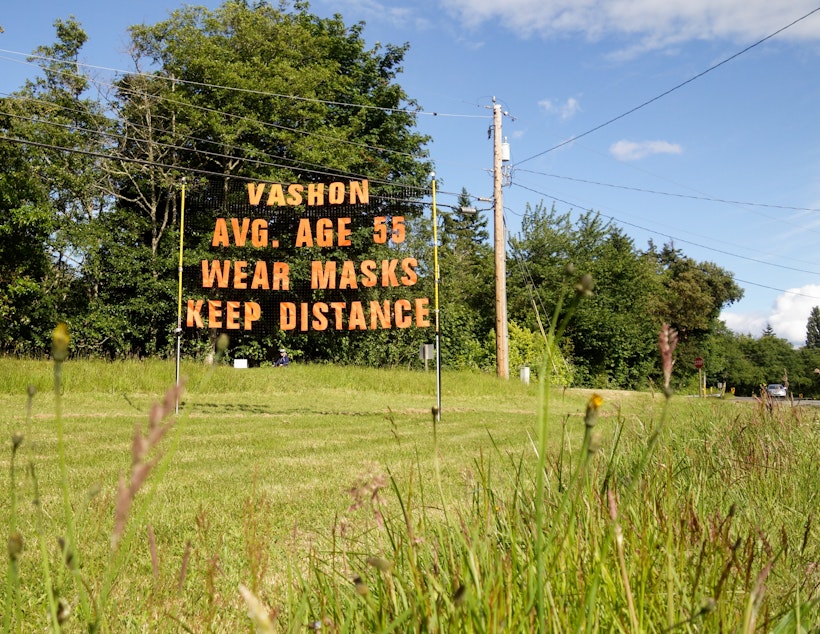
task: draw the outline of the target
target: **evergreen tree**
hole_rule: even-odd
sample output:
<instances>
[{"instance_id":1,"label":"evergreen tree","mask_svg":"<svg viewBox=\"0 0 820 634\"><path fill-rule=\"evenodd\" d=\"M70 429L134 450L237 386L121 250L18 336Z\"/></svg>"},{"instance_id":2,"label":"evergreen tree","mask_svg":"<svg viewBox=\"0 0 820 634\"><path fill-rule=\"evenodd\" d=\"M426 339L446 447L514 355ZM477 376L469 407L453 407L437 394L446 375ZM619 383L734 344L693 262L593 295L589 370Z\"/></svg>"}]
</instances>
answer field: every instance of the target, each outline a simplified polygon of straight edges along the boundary
<instances>
[{"instance_id":1,"label":"evergreen tree","mask_svg":"<svg viewBox=\"0 0 820 634\"><path fill-rule=\"evenodd\" d=\"M807 324L806 347L810 349L816 349L820 348L820 307L814 306L811 311Z\"/></svg>"},{"instance_id":2,"label":"evergreen tree","mask_svg":"<svg viewBox=\"0 0 820 634\"><path fill-rule=\"evenodd\" d=\"M441 246L439 250L440 257L442 340L442 363L452 367L477 367L491 364L491 354L484 344L495 322L494 301L493 251L488 242L487 217L476 213L463 210L470 208L471 198L466 190L462 190L453 213L443 213L439 239Z\"/></svg>"}]
</instances>

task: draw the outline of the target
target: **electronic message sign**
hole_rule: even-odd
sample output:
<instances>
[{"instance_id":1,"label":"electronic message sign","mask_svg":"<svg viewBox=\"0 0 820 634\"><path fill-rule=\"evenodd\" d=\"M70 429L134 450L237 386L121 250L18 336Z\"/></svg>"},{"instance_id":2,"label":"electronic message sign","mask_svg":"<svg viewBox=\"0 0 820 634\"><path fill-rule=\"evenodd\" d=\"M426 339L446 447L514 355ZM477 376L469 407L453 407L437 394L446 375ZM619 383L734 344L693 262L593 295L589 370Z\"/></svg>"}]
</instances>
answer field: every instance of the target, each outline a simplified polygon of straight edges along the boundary
<instances>
[{"instance_id":1,"label":"electronic message sign","mask_svg":"<svg viewBox=\"0 0 820 634\"><path fill-rule=\"evenodd\" d=\"M374 204L368 180L338 180L319 183L212 183L189 196L190 224L186 220L183 319L184 328L240 332L251 334L260 330L294 332L427 328L431 325L430 298L418 296L419 260L407 249L408 218L390 204Z\"/></svg>"}]
</instances>

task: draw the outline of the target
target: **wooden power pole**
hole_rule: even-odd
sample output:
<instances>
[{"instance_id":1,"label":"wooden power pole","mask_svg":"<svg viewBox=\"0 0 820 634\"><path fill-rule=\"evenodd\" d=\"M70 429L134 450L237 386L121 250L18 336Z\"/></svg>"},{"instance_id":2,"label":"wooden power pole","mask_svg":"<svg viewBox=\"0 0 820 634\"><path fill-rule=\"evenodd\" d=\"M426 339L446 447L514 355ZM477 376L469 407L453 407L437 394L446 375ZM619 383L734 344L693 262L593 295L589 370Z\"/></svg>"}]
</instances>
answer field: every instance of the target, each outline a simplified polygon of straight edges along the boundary
<instances>
[{"instance_id":1,"label":"wooden power pole","mask_svg":"<svg viewBox=\"0 0 820 634\"><path fill-rule=\"evenodd\" d=\"M494 236L495 288L497 377L509 380L508 330L507 323L506 264L506 229L504 224L502 186L502 113L501 106L493 98L493 132L494 140L493 166Z\"/></svg>"}]
</instances>

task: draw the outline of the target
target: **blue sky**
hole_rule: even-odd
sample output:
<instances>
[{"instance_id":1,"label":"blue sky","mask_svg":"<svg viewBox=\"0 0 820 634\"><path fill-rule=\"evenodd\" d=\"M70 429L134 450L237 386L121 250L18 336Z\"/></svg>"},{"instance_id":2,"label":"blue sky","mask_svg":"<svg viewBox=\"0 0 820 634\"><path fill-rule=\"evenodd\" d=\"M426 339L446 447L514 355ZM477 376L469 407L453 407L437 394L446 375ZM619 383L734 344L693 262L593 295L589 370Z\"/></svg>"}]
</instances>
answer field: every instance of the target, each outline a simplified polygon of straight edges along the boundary
<instances>
[{"instance_id":1,"label":"blue sky","mask_svg":"<svg viewBox=\"0 0 820 634\"><path fill-rule=\"evenodd\" d=\"M384 2L368 0L314 0L310 9L320 15L341 14L349 25L363 20L368 43L410 44L399 82L424 110L418 127L431 137L441 203L452 204L463 186L474 196L492 196L492 141L488 139L493 96L504 108L503 133L511 147L510 180L503 193L507 228L517 234L525 205L543 202L565 212L597 211L630 234L638 248L670 241L696 260L713 262L733 273L746 296L722 314L730 329L758 336L768 323L779 336L801 346L809 311L820 303L820 15L816 0L598 0L471 0ZM162 21L179 3L161 0L112 4L102 0L15 2L0 11L0 94L15 91L33 71L19 54L54 41L53 20L73 14L90 34L83 61L98 67L130 69L125 49L129 24ZM756 47L742 50L796 22ZM205 0L195 4L216 7L220 2Z\"/></svg>"}]
</instances>

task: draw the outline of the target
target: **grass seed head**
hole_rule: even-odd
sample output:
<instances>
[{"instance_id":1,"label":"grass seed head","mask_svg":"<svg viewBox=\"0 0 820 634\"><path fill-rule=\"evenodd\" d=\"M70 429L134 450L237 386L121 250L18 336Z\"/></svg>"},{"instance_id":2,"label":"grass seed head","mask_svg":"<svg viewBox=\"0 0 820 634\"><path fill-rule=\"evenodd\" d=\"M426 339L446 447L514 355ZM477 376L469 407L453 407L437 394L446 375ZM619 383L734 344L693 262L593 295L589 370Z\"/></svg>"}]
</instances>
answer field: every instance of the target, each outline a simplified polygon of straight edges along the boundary
<instances>
[{"instance_id":1,"label":"grass seed head","mask_svg":"<svg viewBox=\"0 0 820 634\"><path fill-rule=\"evenodd\" d=\"M61 597L58 602L57 611L57 620L60 625L63 625L70 618L71 612L71 606L65 599Z\"/></svg>"},{"instance_id":2,"label":"grass seed head","mask_svg":"<svg viewBox=\"0 0 820 634\"><path fill-rule=\"evenodd\" d=\"M577 295L581 297L590 297L593 295L594 283L593 277L589 274L584 274L579 278L574 287Z\"/></svg>"},{"instance_id":3,"label":"grass seed head","mask_svg":"<svg viewBox=\"0 0 820 634\"><path fill-rule=\"evenodd\" d=\"M239 591L243 598L248 609L248 616L254 624L258 633L262 634L273 634L274 628L268 611L261 601L257 598L255 594L243 585L239 584Z\"/></svg>"},{"instance_id":4,"label":"grass seed head","mask_svg":"<svg viewBox=\"0 0 820 634\"><path fill-rule=\"evenodd\" d=\"M14 531L9 536L7 546L9 558L12 561L17 561L22 553L24 544L22 535L18 531Z\"/></svg>"},{"instance_id":5,"label":"grass seed head","mask_svg":"<svg viewBox=\"0 0 820 634\"><path fill-rule=\"evenodd\" d=\"M369 590L367 586L360 576L356 576L353 581L356 591L358 595L363 596L368 596Z\"/></svg>"},{"instance_id":6,"label":"grass seed head","mask_svg":"<svg viewBox=\"0 0 820 634\"><path fill-rule=\"evenodd\" d=\"M673 354L678 342L678 334L676 330L671 328L669 324L664 323L661 328L658 340L664 378L664 389L666 394L669 395L671 375L674 364Z\"/></svg>"},{"instance_id":7,"label":"grass seed head","mask_svg":"<svg viewBox=\"0 0 820 634\"><path fill-rule=\"evenodd\" d=\"M368 557L366 561L370 565L382 572L387 573L391 571L393 567L393 562L383 558L379 557Z\"/></svg>"}]
</instances>

